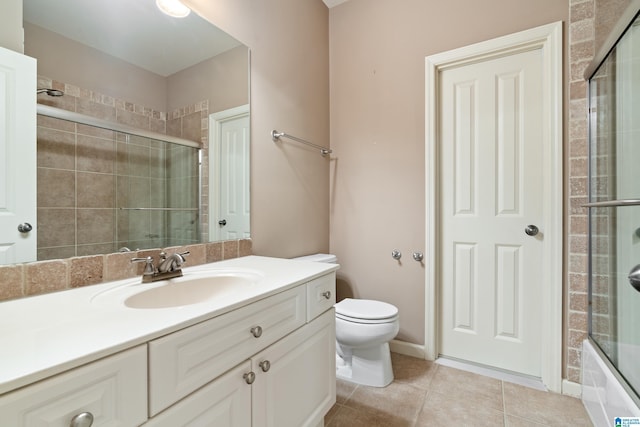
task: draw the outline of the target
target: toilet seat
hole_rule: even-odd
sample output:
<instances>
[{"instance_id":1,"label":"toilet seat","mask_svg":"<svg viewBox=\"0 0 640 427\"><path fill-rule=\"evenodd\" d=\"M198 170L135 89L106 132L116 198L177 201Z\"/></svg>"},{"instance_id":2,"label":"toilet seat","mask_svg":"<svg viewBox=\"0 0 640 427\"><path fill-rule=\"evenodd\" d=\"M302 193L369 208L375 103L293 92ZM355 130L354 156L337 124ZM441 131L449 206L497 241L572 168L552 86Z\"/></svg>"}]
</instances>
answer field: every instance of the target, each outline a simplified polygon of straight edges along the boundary
<instances>
[{"instance_id":1,"label":"toilet seat","mask_svg":"<svg viewBox=\"0 0 640 427\"><path fill-rule=\"evenodd\" d=\"M347 298L334 305L336 313L336 318L357 323L367 323L371 324L388 323L396 321L398 317L398 309L394 306L384 302L371 300Z\"/></svg>"}]
</instances>

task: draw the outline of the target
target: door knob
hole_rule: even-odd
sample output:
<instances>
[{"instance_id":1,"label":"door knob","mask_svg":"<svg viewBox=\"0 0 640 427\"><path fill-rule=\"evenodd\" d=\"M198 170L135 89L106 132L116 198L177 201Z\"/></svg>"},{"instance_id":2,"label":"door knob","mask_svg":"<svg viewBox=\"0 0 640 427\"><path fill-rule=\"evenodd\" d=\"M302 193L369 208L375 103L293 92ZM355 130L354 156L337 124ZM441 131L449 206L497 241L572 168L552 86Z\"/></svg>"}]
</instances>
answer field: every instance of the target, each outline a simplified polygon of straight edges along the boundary
<instances>
[{"instance_id":1,"label":"door knob","mask_svg":"<svg viewBox=\"0 0 640 427\"><path fill-rule=\"evenodd\" d=\"M536 236L539 232L539 230L537 226L533 225L529 225L525 227L525 233L530 236Z\"/></svg>"},{"instance_id":2,"label":"door knob","mask_svg":"<svg viewBox=\"0 0 640 427\"><path fill-rule=\"evenodd\" d=\"M222 226L226 226L227 222L226 219L224 219L219 221L218 220L218 224Z\"/></svg>"},{"instance_id":3,"label":"door knob","mask_svg":"<svg viewBox=\"0 0 640 427\"><path fill-rule=\"evenodd\" d=\"M29 233L33 228L31 224L24 222L26 223L23 223L18 225L18 231L21 233Z\"/></svg>"},{"instance_id":4,"label":"door knob","mask_svg":"<svg viewBox=\"0 0 640 427\"><path fill-rule=\"evenodd\" d=\"M636 290L640 293L640 264L633 267L628 276L629 281L630 283L634 288Z\"/></svg>"}]
</instances>

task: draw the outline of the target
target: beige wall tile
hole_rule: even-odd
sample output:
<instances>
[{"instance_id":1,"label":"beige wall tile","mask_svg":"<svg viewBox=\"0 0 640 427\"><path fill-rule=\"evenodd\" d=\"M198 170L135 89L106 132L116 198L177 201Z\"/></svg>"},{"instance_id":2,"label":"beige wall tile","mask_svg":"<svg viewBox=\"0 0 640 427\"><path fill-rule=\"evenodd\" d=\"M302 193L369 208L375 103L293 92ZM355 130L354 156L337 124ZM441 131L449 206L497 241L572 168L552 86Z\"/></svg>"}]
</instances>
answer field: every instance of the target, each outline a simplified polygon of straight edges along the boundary
<instances>
[{"instance_id":1,"label":"beige wall tile","mask_svg":"<svg viewBox=\"0 0 640 427\"><path fill-rule=\"evenodd\" d=\"M38 207L75 207L76 199L76 191L75 172L71 170L60 170L54 169L38 168L37 175L37 203Z\"/></svg>"},{"instance_id":2,"label":"beige wall tile","mask_svg":"<svg viewBox=\"0 0 640 427\"><path fill-rule=\"evenodd\" d=\"M223 244L223 257L225 260L228 259L237 258L239 254L238 249L239 251L239 246L238 241L224 241Z\"/></svg>"},{"instance_id":3,"label":"beige wall tile","mask_svg":"<svg viewBox=\"0 0 640 427\"><path fill-rule=\"evenodd\" d=\"M137 272L137 265L130 260L138 255L134 252L125 252L123 253L113 253L105 255L104 276L104 281L114 281L136 276Z\"/></svg>"},{"instance_id":4,"label":"beige wall tile","mask_svg":"<svg viewBox=\"0 0 640 427\"><path fill-rule=\"evenodd\" d=\"M53 261L45 261L26 264L25 269L25 295L34 295L67 289L69 284L69 271L67 262L62 260L57 260Z\"/></svg>"},{"instance_id":5,"label":"beige wall tile","mask_svg":"<svg viewBox=\"0 0 640 427\"><path fill-rule=\"evenodd\" d=\"M83 172L77 172L77 206L80 208L113 208L115 205L115 177L111 175Z\"/></svg>"},{"instance_id":6,"label":"beige wall tile","mask_svg":"<svg viewBox=\"0 0 640 427\"><path fill-rule=\"evenodd\" d=\"M97 256L90 256L74 258L70 258L70 287L79 287L103 282L104 256L99 255Z\"/></svg>"},{"instance_id":7,"label":"beige wall tile","mask_svg":"<svg viewBox=\"0 0 640 427\"><path fill-rule=\"evenodd\" d=\"M24 297L23 283L24 269L23 264L16 264L18 265L0 266L0 301Z\"/></svg>"},{"instance_id":8,"label":"beige wall tile","mask_svg":"<svg viewBox=\"0 0 640 427\"><path fill-rule=\"evenodd\" d=\"M213 243L209 243L205 244L206 248L206 261L209 263L223 260L223 246L222 242L215 242Z\"/></svg>"}]
</instances>

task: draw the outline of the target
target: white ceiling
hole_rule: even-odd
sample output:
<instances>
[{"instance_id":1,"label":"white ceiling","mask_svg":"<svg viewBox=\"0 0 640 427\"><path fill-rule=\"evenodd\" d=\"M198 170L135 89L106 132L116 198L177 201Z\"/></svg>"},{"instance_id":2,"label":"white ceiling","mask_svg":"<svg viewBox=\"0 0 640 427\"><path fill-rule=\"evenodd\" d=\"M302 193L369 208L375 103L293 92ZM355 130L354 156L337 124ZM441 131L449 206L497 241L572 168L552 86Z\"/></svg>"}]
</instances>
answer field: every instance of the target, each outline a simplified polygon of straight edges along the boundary
<instances>
[{"instance_id":1,"label":"white ceiling","mask_svg":"<svg viewBox=\"0 0 640 427\"><path fill-rule=\"evenodd\" d=\"M328 8L331 8L338 5L343 3L347 1L348 0L323 0L325 4L326 4Z\"/></svg>"},{"instance_id":2,"label":"white ceiling","mask_svg":"<svg viewBox=\"0 0 640 427\"><path fill-rule=\"evenodd\" d=\"M167 76L239 45L239 42L193 12L187 18L172 18L165 15L156 8L154 0L24 0L24 20L92 47L163 76Z\"/></svg>"}]
</instances>

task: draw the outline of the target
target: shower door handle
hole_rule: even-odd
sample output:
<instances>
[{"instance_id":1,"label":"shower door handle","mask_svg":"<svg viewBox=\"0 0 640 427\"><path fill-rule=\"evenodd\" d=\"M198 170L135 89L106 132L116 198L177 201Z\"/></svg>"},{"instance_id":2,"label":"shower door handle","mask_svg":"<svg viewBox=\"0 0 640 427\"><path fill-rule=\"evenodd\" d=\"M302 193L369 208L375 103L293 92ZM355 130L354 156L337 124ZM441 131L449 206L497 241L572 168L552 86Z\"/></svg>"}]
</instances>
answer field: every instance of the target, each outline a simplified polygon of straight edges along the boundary
<instances>
[{"instance_id":1,"label":"shower door handle","mask_svg":"<svg viewBox=\"0 0 640 427\"><path fill-rule=\"evenodd\" d=\"M631 285L636 290L640 292L640 264L639 264L634 267L633 267L628 276L629 281Z\"/></svg>"}]
</instances>

